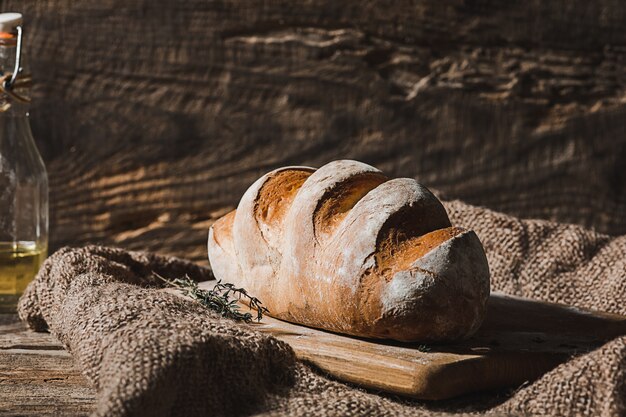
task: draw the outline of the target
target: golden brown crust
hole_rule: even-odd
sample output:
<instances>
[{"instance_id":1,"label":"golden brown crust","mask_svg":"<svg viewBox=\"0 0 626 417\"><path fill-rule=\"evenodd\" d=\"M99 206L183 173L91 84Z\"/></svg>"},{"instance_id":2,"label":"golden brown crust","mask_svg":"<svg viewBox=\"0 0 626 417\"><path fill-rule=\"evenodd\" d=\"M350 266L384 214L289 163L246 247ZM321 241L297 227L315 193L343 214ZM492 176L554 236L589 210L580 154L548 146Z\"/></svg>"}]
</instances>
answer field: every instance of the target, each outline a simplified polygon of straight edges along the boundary
<instances>
[{"instance_id":1,"label":"golden brown crust","mask_svg":"<svg viewBox=\"0 0 626 417\"><path fill-rule=\"evenodd\" d=\"M375 256L376 260L376 266L373 273L389 282L398 271L409 269L415 260L423 257L427 253L439 246L444 242L464 232L464 229L452 226L443 229L439 229L422 235L414 236L407 236L405 231L394 228L390 228L382 239L380 239Z\"/></svg>"},{"instance_id":2,"label":"golden brown crust","mask_svg":"<svg viewBox=\"0 0 626 417\"><path fill-rule=\"evenodd\" d=\"M233 227L234 219L235 221L236 210L233 210L214 222L212 227L214 232L214 238L217 244L223 247L227 246L228 243L232 244L233 239L232 235Z\"/></svg>"},{"instance_id":3,"label":"golden brown crust","mask_svg":"<svg viewBox=\"0 0 626 417\"><path fill-rule=\"evenodd\" d=\"M236 213L230 213L213 225L209 240L209 255L217 277L247 288L261 297L273 316L301 324L359 336L410 341L443 341L466 337L476 330L483 318L489 293L489 271L482 246L474 233L451 225L443 206L427 189L411 179L389 179L373 167L353 161L335 161L315 171L305 167L284 168L265 175L249 188L242 199Z\"/></svg>"},{"instance_id":4,"label":"golden brown crust","mask_svg":"<svg viewBox=\"0 0 626 417\"><path fill-rule=\"evenodd\" d=\"M298 169L290 169L276 172L268 178L259 191L254 212L258 221L265 223L270 226L278 227L284 218L287 211L301 186L312 173L309 171Z\"/></svg>"},{"instance_id":5,"label":"golden brown crust","mask_svg":"<svg viewBox=\"0 0 626 417\"><path fill-rule=\"evenodd\" d=\"M340 183L330 190L320 199L314 215L314 220L316 233L322 235L327 235L333 232L336 228L344 219L350 210L370 191L389 179L380 173L365 173L347 179Z\"/></svg>"},{"instance_id":6,"label":"golden brown crust","mask_svg":"<svg viewBox=\"0 0 626 417\"><path fill-rule=\"evenodd\" d=\"M409 270L414 262L445 242L463 233L464 229L452 226L443 229L439 229L422 235L407 237L405 232L394 227L388 229L386 234L380 239L374 256L376 260L375 266L364 273L358 296L358 309L363 320L354 320L354 326L361 332L368 331L370 335L382 338L393 336L397 339L413 340L412 335L405 332L398 335L393 330L393 326L385 316L382 305L380 302L383 283L388 282L399 272ZM435 323L427 321L422 325L423 329L413 328L413 332L424 333L429 333L429 327ZM428 339L422 337L423 342ZM432 334L438 334L435 330Z\"/></svg>"}]
</instances>

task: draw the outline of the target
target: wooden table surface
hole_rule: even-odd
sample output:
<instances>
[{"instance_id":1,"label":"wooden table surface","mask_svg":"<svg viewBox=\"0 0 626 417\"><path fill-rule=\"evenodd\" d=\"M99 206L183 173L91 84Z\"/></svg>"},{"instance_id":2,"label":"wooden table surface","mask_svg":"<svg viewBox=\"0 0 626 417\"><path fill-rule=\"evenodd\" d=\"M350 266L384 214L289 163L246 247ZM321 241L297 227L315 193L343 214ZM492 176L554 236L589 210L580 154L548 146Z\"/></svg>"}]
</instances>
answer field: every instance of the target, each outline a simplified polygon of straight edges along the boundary
<instances>
[{"instance_id":1,"label":"wooden table surface","mask_svg":"<svg viewBox=\"0 0 626 417\"><path fill-rule=\"evenodd\" d=\"M47 333L37 333L27 330L16 315L0 314L0 416L29 416L88 415L94 407L95 393L75 366L70 355L54 337Z\"/></svg>"}]
</instances>

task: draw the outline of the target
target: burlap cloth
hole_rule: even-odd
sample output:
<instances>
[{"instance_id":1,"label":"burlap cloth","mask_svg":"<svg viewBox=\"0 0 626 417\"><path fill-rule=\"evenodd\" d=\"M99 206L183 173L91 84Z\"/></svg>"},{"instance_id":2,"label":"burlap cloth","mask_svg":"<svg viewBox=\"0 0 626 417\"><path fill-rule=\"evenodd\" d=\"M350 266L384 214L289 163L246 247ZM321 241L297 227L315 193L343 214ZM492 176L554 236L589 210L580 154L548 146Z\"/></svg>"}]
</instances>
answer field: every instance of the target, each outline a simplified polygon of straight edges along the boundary
<instances>
[{"instance_id":1,"label":"burlap cloth","mask_svg":"<svg viewBox=\"0 0 626 417\"><path fill-rule=\"evenodd\" d=\"M295 360L293 352L284 343L217 316L194 302L154 289L158 285L152 271L170 278L187 274L198 280L208 279L211 272L181 260L102 247L89 247L78 249L63 248L49 258L20 301L19 314L35 331L48 329L64 344L97 392L97 416L211 416L228 415L415 416L470 412L510 415L578 415L611 416L626 414L626 337L617 338L592 352L572 359L531 383L513 390L472 396L438 403L412 402L368 392L330 380ZM512 294L618 313L626 314L626 236L608 237L576 226L529 220L521 220L458 202L445 204L453 223L476 230L485 247L492 272L492 288Z\"/></svg>"}]
</instances>

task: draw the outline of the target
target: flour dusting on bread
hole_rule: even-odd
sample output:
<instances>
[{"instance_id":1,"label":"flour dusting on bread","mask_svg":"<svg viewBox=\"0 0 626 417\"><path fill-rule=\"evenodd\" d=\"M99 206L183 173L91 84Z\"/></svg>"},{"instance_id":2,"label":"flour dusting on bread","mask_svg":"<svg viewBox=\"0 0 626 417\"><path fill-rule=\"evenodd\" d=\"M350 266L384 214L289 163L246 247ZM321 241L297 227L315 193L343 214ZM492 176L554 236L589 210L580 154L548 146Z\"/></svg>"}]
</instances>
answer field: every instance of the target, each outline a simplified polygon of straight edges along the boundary
<instances>
[{"instance_id":1,"label":"flour dusting on bread","mask_svg":"<svg viewBox=\"0 0 626 417\"><path fill-rule=\"evenodd\" d=\"M474 232L452 226L441 203L428 189L414 180L406 178L390 179L374 167L355 161L334 161L316 170L306 167L286 167L271 172L262 177L246 191L236 211L225 216L213 225L209 234L209 257L216 277L246 288L262 299L274 317L309 326L365 337L394 339L404 341L447 341L467 337L477 330L484 317L489 290L489 270L482 245Z\"/></svg>"}]
</instances>

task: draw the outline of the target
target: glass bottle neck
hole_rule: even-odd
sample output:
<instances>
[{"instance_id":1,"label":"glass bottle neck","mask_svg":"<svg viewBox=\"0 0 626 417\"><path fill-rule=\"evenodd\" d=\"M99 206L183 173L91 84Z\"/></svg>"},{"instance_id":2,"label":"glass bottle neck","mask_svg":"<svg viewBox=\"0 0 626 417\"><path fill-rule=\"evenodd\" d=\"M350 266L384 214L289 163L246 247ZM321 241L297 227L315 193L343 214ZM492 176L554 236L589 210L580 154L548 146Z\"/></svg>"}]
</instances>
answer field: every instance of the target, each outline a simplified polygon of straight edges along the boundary
<instances>
[{"instance_id":1,"label":"glass bottle neck","mask_svg":"<svg viewBox=\"0 0 626 417\"><path fill-rule=\"evenodd\" d=\"M15 38L0 37L0 77L3 77L14 72L17 49L16 45L17 43ZM29 104L16 100L5 92L0 90L0 117L28 117ZM14 90L21 95L31 95L29 90L20 86L15 86ZM22 62L21 67L24 68L23 59L24 54L22 50ZM20 74L26 74L25 70Z\"/></svg>"},{"instance_id":2,"label":"glass bottle neck","mask_svg":"<svg viewBox=\"0 0 626 417\"><path fill-rule=\"evenodd\" d=\"M8 100L11 102L10 107L3 111L0 111L0 118L7 119L28 119L30 104L18 103L9 98ZM2 103L3 99L0 99L0 103Z\"/></svg>"}]
</instances>

